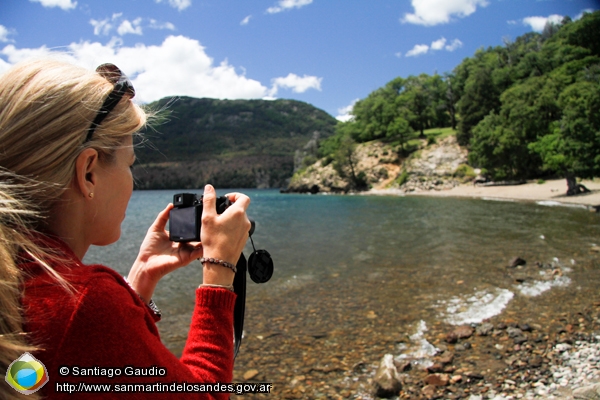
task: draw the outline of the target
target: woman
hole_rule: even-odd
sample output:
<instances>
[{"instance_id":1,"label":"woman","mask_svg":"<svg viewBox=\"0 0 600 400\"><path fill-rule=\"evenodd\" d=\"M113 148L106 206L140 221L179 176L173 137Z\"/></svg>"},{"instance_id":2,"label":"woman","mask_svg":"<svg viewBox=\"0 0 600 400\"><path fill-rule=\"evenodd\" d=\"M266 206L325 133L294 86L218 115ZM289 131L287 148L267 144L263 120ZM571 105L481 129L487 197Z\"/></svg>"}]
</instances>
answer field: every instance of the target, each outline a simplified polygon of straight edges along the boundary
<instances>
[{"instance_id":1,"label":"woman","mask_svg":"<svg viewBox=\"0 0 600 400\"><path fill-rule=\"evenodd\" d=\"M148 390L159 391L153 397L228 398L228 394L171 393L170 383L231 383L233 364L233 311L235 295L231 289L236 263L247 240L250 224L245 212L250 202L248 197L238 193L228 195L233 204L222 214L216 214L214 188L207 184L204 192L201 243L181 244L170 242L165 228L172 204L163 210L150 228L126 280L110 268L100 265L85 265L81 262L90 245L107 246L120 238L120 228L133 188L131 170L134 161L133 136L146 123L146 114L130 100L135 93L130 82L115 65L104 65L93 73L57 60L40 60L17 65L0 77L0 166L20 180L34 180L38 187L22 193L20 200L36 205L36 213L26 230L17 262L21 276L22 325L27 344L36 348L32 354L46 366L50 380L40 391L49 398L67 397L65 382L112 383L112 392L102 393L101 398L116 396L115 390L131 390L127 397L148 398ZM161 342L155 323L160 319L160 313L151 300L156 285L163 276L201 257L203 262L203 283L196 291L196 301L187 341L181 358L177 359ZM154 366L155 376L123 376L126 365L148 372ZM157 386L120 387L116 384L165 383ZM119 369L122 376L107 377ZM191 391L203 389L187 385ZM155 373L161 367L167 374Z\"/></svg>"}]
</instances>

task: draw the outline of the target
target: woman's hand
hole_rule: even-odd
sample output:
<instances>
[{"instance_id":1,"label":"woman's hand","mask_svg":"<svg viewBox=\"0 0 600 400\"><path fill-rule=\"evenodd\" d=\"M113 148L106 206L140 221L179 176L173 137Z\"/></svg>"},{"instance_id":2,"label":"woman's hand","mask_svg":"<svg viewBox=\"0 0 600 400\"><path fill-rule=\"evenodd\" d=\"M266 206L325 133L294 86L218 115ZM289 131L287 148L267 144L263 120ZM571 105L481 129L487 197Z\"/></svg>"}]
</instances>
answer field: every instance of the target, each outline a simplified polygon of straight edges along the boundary
<instances>
[{"instance_id":1,"label":"woman's hand","mask_svg":"<svg viewBox=\"0 0 600 400\"><path fill-rule=\"evenodd\" d=\"M222 214L216 214L216 192L212 186L207 185L204 190L201 235L201 243L186 243L170 242L169 234L165 229L173 205L169 204L159 215L148 231L128 277L128 281L141 297L147 301L151 299L156 285L162 277L179 268L187 265L192 261L201 257L212 257L236 264L247 241L250 224L245 212L251 200L243 194L235 193L227 195L233 204ZM231 285L234 277L233 271L220 265L205 263L204 268L203 282L210 284Z\"/></svg>"},{"instance_id":2,"label":"woman's hand","mask_svg":"<svg viewBox=\"0 0 600 400\"><path fill-rule=\"evenodd\" d=\"M201 235L204 258L214 258L226 261L235 265L239 259L248 238L251 225L246 213L250 200L248 196L238 193L233 193L226 195L232 203L220 216L216 211L216 194L212 186L207 185L204 190ZM217 264L204 263L203 284L232 285L235 274L230 269Z\"/></svg>"},{"instance_id":3,"label":"woman's hand","mask_svg":"<svg viewBox=\"0 0 600 400\"><path fill-rule=\"evenodd\" d=\"M187 265L192 261L203 256L202 247L200 243L185 243L171 242L169 239L169 234L165 229L173 205L169 204L164 210L160 212L155 221L148 230L145 238L141 245L139 253L131 269L127 279L131 285L143 299L149 302L157 284L160 279L169 273L179 268Z\"/></svg>"}]
</instances>

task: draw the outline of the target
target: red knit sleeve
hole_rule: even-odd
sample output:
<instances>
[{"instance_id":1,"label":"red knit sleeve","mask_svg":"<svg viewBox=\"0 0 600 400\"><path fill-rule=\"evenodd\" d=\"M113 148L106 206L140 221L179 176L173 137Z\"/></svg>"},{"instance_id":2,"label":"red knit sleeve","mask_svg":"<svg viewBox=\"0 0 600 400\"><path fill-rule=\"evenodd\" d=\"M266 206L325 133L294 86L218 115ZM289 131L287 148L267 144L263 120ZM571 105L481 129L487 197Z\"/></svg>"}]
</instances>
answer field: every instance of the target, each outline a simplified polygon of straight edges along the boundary
<instances>
[{"instance_id":1,"label":"red knit sleeve","mask_svg":"<svg viewBox=\"0 0 600 400\"><path fill-rule=\"evenodd\" d=\"M196 302L191 321L189 334L181 359L176 358L162 343L151 313L119 275L104 272L95 274L77 293L77 303L65 329L63 339L57 347L55 366L110 367L122 369L126 366L146 368L154 366L166 369L166 376L142 377L119 376L108 380L111 384L122 384L143 382L150 383L230 383L232 379L233 361L233 314L235 294L227 290L218 288L204 288L196 290ZM229 394L161 393L166 398L229 399ZM129 393L128 398L148 398L142 393ZM81 378L73 381L95 382L88 377ZM154 394L151 398L159 398L163 396Z\"/></svg>"},{"instance_id":2,"label":"red knit sleeve","mask_svg":"<svg viewBox=\"0 0 600 400\"><path fill-rule=\"evenodd\" d=\"M190 331L181 360L184 364L195 367L204 371L208 370L213 376L219 376L219 382L231 382L233 375L233 311L235 303L235 294L226 289L207 288L196 290L196 305L192 319Z\"/></svg>"}]
</instances>

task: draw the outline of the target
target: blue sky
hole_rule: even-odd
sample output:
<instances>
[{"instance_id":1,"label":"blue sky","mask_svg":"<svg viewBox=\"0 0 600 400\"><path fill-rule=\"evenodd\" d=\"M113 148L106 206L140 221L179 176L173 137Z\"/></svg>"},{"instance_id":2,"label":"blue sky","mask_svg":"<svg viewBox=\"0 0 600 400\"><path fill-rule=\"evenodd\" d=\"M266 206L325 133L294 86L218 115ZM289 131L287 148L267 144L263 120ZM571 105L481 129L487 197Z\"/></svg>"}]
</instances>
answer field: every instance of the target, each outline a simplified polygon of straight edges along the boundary
<instances>
[{"instance_id":1,"label":"blue sky","mask_svg":"<svg viewBox=\"0 0 600 400\"><path fill-rule=\"evenodd\" d=\"M91 69L104 62L114 62L133 80L137 101L148 102L172 95L237 99L242 98L292 98L310 103L336 117L345 115L352 103L399 76L449 72L465 58L472 56L478 48L498 45L531 31L540 31L547 20L556 21L567 15L575 20L582 12L600 9L599 0L163 0L2 0L0 4L0 74L20 60L61 52L61 57Z\"/></svg>"}]
</instances>

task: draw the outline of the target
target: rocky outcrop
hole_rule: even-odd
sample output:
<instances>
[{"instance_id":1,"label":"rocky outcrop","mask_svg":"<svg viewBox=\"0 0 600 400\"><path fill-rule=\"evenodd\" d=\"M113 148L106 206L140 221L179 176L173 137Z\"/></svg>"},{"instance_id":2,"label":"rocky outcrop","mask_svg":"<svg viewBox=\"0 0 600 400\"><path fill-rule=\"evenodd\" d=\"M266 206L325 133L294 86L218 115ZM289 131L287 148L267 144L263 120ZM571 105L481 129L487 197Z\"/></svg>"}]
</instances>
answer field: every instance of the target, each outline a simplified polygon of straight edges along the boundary
<instances>
[{"instance_id":1,"label":"rocky outcrop","mask_svg":"<svg viewBox=\"0 0 600 400\"><path fill-rule=\"evenodd\" d=\"M428 146L423 140L422 147L407 158L403 159L398 156L398 149L391 145L377 141L370 142L357 145L354 154L357 161L355 167L356 174L362 173L368 189L382 189L395 188L405 192L412 192L424 190L442 190L452 188L471 176L473 170L466 165L467 161L467 151L459 146L454 135L450 136ZM326 164L324 158L305 168L295 172L287 191L305 193L346 193L352 191L353 187L349 178L340 176L333 163Z\"/></svg>"},{"instance_id":2,"label":"rocky outcrop","mask_svg":"<svg viewBox=\"0 0 600 400\"><path fill-rule=\"evenodd\" d=\"M400 169L398 156L393 146L378 141L374 141L357 145L354 155L357 161L354 169L359 173L363 173L365 181L369 187L384 187L391 184L398 175ZM349 178L340 176L332 162L325 164L325 160L321 159L315 163L295 173L288 187L288 191L303 193L346 193L352 191L352 185Z\"/></svg>"},{"instance_id":3,"label":"rocky outcrop","mask_svg":"<svg viewBox=\"0 0 600 400\"><path fill-rule=\"evenodd\" d=\"M460 147L457 142L455 136L449 136L436 143L414 153L406 160L403 166L404 170L407 175L406 181L401 183L400 188L406 192L411 192L425 190L441 190L450 189L461 183L465 178L464 173L459 169L462 165L466 169L470 168L466 166L467 160L467 150Z\"/></svg>"}]
</instances>

